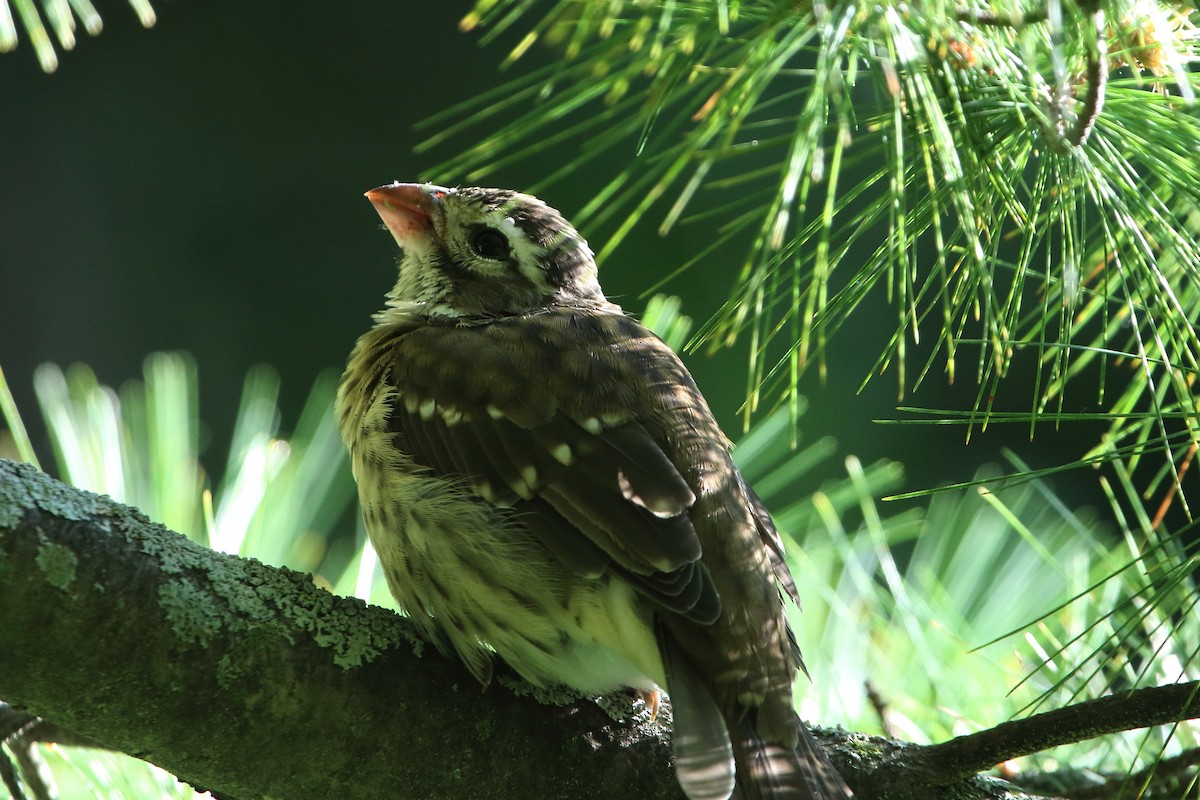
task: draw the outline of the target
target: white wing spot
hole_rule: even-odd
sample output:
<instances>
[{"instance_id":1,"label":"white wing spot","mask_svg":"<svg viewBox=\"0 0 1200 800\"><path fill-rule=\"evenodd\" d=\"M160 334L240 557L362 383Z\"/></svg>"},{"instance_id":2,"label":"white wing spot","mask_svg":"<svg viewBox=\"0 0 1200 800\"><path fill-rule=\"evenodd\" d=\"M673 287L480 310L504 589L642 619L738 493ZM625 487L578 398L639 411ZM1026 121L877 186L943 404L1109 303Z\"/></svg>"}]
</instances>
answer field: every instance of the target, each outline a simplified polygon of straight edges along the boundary
<instances>
[{"instance_id":1,"label":"white wing spot","mask_svg":"<svg viewBox=\"0 0 1200 800\"><path fill-rule=\"evenodd\" d=\"M637 494L627 476L622 469L618 469L617 473L618 485L625 499L645 509L660 519L670 519L680 513L673 509L653 508L648 506L644 498Z\"/></svg>"},{"instance_id":2,"label":"white wing spot","mask_svg":"<svg viewBox=\"0 0 1200 800\"><path fill-rule=\"evenodd\" d=\"M560 463L564 465L570 465L573 460L573 454L568 444L562 443L550 449L551 455Z\"/></svg>"},{"instance_id":3,"label":"white wing spot","mask_svg":"<svg viewBox=\"0 0 1200 800\"><path fill-rule=\"evenodd\" d=\"M594 417L590 417L583 420L580 424L584 429L593 434L598 435L603 432L603 426L600 420Z\"/></svg>"},{"instance_id":4,"label":"white wing spot","mask_svg":"<svg viewBox=\"0 0 1200 800\"><path fill-rule=\"evenodd\" d=\"M631 484L623 470L619 469L617 470L618 485L625 499L629 500L644 507L644 503L641 498L636 495Z\"/></svg>"},{"instance_id":5,"label":"white wing spot","mask_svg":"<svg viewBox=\"0 0 1200 800\"><path fill-rule=\"evenodd\" d=\"M437 408L436 403L432 398L421 403L420 404L418 409L422 420L427 421L432 418Z\"/></svg>"},{"instance_id":6,"label":"white wing spot","mask_svg":"<svg viewBox=\"0 0 1200 800\"><path fill-rule=\"evenodd\" d=\"M531 465L526 465L520 469L520 475L524 483L531 487L537 484L537 471L535 466Z\"/></svg>"},{"instance_id":7,"label":"white wing spot","mask_svg":"<svg viewBox=\"0 0 1200 800\"><path fill-rule=\"evenodd\" d=\"M491 418L496 420L505 419L505 414L496 406L489 404L486 408L487 413Z\"/></svg>"}]
</instances>

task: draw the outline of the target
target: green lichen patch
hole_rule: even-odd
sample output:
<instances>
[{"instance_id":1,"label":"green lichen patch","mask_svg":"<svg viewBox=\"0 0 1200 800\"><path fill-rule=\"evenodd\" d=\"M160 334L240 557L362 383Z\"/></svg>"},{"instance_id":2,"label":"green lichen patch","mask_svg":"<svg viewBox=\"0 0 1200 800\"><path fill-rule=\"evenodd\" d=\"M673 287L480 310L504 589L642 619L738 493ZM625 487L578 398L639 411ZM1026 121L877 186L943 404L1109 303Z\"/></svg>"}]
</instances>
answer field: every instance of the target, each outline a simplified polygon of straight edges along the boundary
<instances>
[{"instance_id":1,"label":"green lichen patch","mask_svg":"<svg viewBox=\"0 0 1200 800\"><path fill-rule=\"evenodd\" d=\"M10 463L0 459L0 534L5 530L14 528L20 523L26 507L23 503L26 496L24 491L20 489L10 467Z\"/></svg>"},{"instance_id":2,"label":"green lichen patch","mask_svg":"<svg viewBox=\"0 0 1200 800\"><path fill-rule=\"evenodd\" d=\"M40 542L35 562L49 584L62 591L68 591L75 579L78 562L78 557L68 547L53 543L43 535L39 535Z\"/></svg>"},{"instance_id":3,"label":"green lichen patch","mask_svg":"<svg viewBox=\"0 0 1200 800\"><path fill-rule=\"evenodd\" d=\"M258 562L251 560L239 560L221 557L209 560L205 566L213 595L221 600L228 613L231 630L250 632L256 640L284 639L290 644L294 643L294 638L287 626L280 621L275 600L275 592L270 586L271 581L262 579L262 575L269 575L269 571Z\"/></svg>"},{"instance_id":4,"label":"green lichen patch","mask_svg":"<svg viewBox=\"0 0 1200 800\"><path fill-rule=\"evenodd\" d=\"M223 614L212 604L210 595L184 577L163 584L158 590L159 604L164 611L175 635L182 641L208 646L223 628Z\"/></svg>"},{"instance_id":5,"label":"green lichen patch","mask_svg":"<svg viewBox=\"0 0 1200 800\"><path fill-rule=\"evenodd\" d=\"M399 623L395 615L368 607L360 600L336 596L316 586L309 575L285 569L272 569L252 560L237 561L240 568L231 581L219 580L214 574L214 589L242 616L263 623L281 617L294 628L307 634L319 646L332 651L334 663L343 668L357 667L370 662L383 653L404 643L413 643L414 639L406 627Z\"/></svg>"},{"instance_id":6,"label":"green lichen patch","mask_svg":"<svg viewBox=\"0 0 1200 800\"><path fill-rule=\"evenodd\" d=\"M0 541L3 541L4 537L6 531L10 531L15 528L20 524L23 515L19 508L7 503L3 495L4 486L0 483Z\"/></svg>"},{"instance_id":7,"label":"green lichen patch","mask_svg":"<svg viewBox=\"0 0 1200 800\"><path fill-rule=\"evenodd\" d=\"M191 570L206 568L214 556L212 550L190 540L181 534L170 530L160 524L151 522L132 509L122 508L114 528L142 552L157 561L162 572L171 575L184 574Z\"/></svg>"},{"instance_id":8,"label":"green lichen patch","mask_svg":"<svg viewBox=\"0 0 1200 800\"><path fill-rule=\"evenodd\" d=\"M310 633L315 644L332 650L334 663L345 669L361 666L372 661L381 654L405 643L412 644L416 640L394 614L367 607L361 600L336 596L324 590L313 588L302 594L304 603L293 603L281 609L291 622ZM311 583L306 576L299 576L307 583Z\"/></svg>"},{"instance_id":9,"label":"green lichen patch","mask_svg":"<svg viewBox=\"0 0 1200 800\"><path fill-rule=\"evenodd\" d=\"M60 518L78 521L88 519L96 509L98 496L72 488L49 477L32 466L0 459L0 508L4 516L0 519L0 527L13 527L26 510L37 508Z\"/></svg>"},{"instance_id":10,"label":"green lichen patch","mask_svg":"<svg viewBox=\"0 0 1200 800\"><path fill-rule=\"evenodd\" d=\"M530 697L542 704L562 707L571 706L589 697L565 686L557 685L544 687L534 684L519 677L500 674L496 679L499 684L506 687L515 695L519 697Z\"/></svg>"},{"instance_id":11,"label":"green lichen patch","mask_svg":"<svg viewBox=\"0 0 1200 800\"><path fill-rule=\"evenodd\" d=\"M348 626L343 631L340 625L318 624L313 632L314 641L322 647L331 648L334 653L334 663L341 668L354 668L370 662L384 651L398 643L399 637L395 635L396 625L383 626L369 623L365 626Z\"/></svg>"},{"instance_id":12,"label":"green lichen patch","mask_svg":"<svg viewBox=\"0 0 1200 800\"><path fill-rule=\"evenodd\" d=\"M596 698L596 705L612 719L619 722L633 720L640 723L650 723L651 717L647 704L632 691L620 691Z\"/></svg>"},{"instance_id":13,"label":"green lichen patch","mask_svg":"<svg viewBox=\"0 0 1200 800\"><path fill-rule=\"evenodd\" d=\"M218 660L216 675L217 685L223 689L227 689L235 683L242 677L243 671L241 667L237 665L232 657L227 652Z\"/></svg>"}]
</instances>

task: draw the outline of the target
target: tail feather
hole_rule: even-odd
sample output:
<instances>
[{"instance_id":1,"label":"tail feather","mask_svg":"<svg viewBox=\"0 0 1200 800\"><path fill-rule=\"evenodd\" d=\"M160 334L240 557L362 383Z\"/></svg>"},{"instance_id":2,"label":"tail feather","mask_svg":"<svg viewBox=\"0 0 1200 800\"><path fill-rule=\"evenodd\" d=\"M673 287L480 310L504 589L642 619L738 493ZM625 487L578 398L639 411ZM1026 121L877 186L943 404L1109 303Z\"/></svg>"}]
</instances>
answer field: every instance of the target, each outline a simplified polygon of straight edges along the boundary
<instances>
[{"instance_id":1,"label":"tail feather","mask_svg":"<svg viewBox=\"0 0 1200 800\"><path fill-rule=\"evenodd\" d=\"M851 800L853 794L829 759L824 750L801 723L797 722L799 733L797 746L793 748L776 742L766 741L759 735L753 713L747 713L738 721L729 721L736 732L733 741L735 758L737 766L735 800Z\"/></svg>"},{"instance_id":2,"label":"tail feather","mask_svg":"<svg viewBox=\"0 0 1200 800\"><path fill-rule=\"evenodd\" d=\"M672 747L677 777L685 793L692 800L728 800L734 791L735 767L733 746L725 720L702 676L669 637L660 637L667 675L672 714Z\"/></svg>"},{"instance_id":3,"label":"tail feather","mask_svg":"<svg viewBox=\"0 0 1200 800\"><path fill-rule=\"evenodd\" d=\"M686 795L693 800L852 800L852 793L823 750L792 711L788 732L795 730L796 747L766 739L759 733L758 709L748 709L735 702L726 707L717 703L712 686L671 636L659 636L672 710L672 743L677 777Z\"/></svg>"}]
</instances>

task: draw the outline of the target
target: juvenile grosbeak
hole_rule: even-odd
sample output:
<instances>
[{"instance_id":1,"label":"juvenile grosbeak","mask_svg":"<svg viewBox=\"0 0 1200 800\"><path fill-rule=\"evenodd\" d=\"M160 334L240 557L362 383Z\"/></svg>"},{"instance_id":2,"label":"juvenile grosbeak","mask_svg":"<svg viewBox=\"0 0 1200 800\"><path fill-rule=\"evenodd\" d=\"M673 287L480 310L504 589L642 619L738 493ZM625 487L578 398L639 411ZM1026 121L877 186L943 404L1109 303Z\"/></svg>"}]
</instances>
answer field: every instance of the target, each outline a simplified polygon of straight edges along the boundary
<instances>
[{"instance_id":1,"label":"juvenile grosbeak","mask_svg":"<svg viewBox=\"0 0 1200 800\"><path fill-rule=\"evenodd\" d=\"M398 278L371 330L357 341L339 387L338 420L358 485L362 514L392 593L426 637L458 655L481 682L490 681L493 650L530 682L601 694L628 687L668 693L673 711L673 749L679 782L692 800L846 798L852 794L793 711L792 686L802 662L785 617L782 592L796 593L772 519L730 459L730 447L688 371L667 346L603 295L589 245L559 213L534 197L508 190L394 183L365 193L402 249Z\"/></svg>"}]
</instances>

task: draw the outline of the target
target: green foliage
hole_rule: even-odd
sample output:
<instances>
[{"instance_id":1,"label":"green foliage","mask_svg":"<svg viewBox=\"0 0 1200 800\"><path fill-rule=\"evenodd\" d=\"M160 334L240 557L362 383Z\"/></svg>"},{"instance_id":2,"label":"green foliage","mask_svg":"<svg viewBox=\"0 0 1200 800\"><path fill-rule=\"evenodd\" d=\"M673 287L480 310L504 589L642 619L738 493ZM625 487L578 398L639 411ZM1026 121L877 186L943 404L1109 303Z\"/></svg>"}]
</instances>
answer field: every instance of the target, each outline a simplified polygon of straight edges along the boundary
<instances>
[{"instance_id":1,"label":"green foliage","mask_svg":"<svg viewBox=\"0 0 1200 800\"><path fill-rule=\"evenodd\" d=\"M543 179L557 182L599 158L623 165L575 221L586 227L615 227L599 257L609 256L631 228L659 212L660 228L703 223L709 245L680 271L729 243L745 252L732 298L700 329L693 344L725 345L746 334L751 341L749 410L765 398L793 403L800 374L822 360L828 343L873 291L886 293L895 316L895 333L881 348L877 370L894 368L902 394L939 369L952 381L964 371L979 387L969 424L986 426L1005 378L1015 371L1038 376L1025 422L1064 421L1077 404L1110 423L1106 443L1092 454L1134 467L1146 452L1158 452L1167 479L1178 484L1178 456L1198 440L1193 384L1200 347L1193 320L1200 317L1200 244L1196 242L1200 123L1193 101L1199 40L1195 13L1172 4L1126 0L1102 3L873 3L613 2L480 0L462 26L487 28L483 40L526 26L511 62L540 40L565 58L431 119L427 148L466 135L472 143L428 172L475 181L512 162L536 157L551 143L578 142L579 157ZM1086 376L1088 396L1068 398L1067 388ZM510 124L496 124L493 117L506 108L520 113Z\"/></svg>"},{"instance_id":2,"label":"green foliage","mask_svg":"<svg viewBox=\"0 0 1200 800\"><path fill-rule=\"evenodd\" d=\"M1196 679L1200 631L1191 576L1198 564L1179 536L1156 536L1147 517L1125 521L1120 509L1142 507L1130 481L1124 480L1111 495L1117 529L1090 510L1073 511L1063 506L1046 480L1035 478L993 492L999 470L988 468L972 484L925 497L926 505L894 510L877 500L902 484L902 466L886 462L864 467L854 457L845 458L845 478L828 482L812 494L796 492L813 469L835 455L836 447L827 437L789 447L790 415L781 409L765 417L738 445L735 454L748 480L758 488L788 539L789 562L806 608L792 617L812 679L800 706L807 718L918 742L935 742L992 727L997 722L1125 689ZM1192 725L1136 731L1038 754L1014 766L1025 771L1061 769L1119 776L1197 746ZM1028 467L1011 455L1010 468L1023 473Z\"/></svg>"},{"instance_id":3,"label":"green foliage","mask_svg":"<svg viewBox=\"0 0 1200 800\"><path fill-rule=\"evenodd\" d=\"M692 327L692 319L681 312L682 304L678 297L659 294L650 298L641 317L642 322L672 348L677 350L682 348Z\"/></svg>"},{"instance_id":4,"label":"green foliage","mask_svg":"<svg viewBox=\"0 0 1200 800\"><path fill-rule=\"evenodd\" d=\"M320 564L325 551L324 538L348 506L354 493L341 442L332 419L334 376L320 376L290 439L279 435L278 376L267 367L254 368L247 377L223 478L214 491L201 465L196 368L188 356L161 353L146 359L143 382L129 382L118 392L99 384L89 368L77 364L66 371L44 364L35 375L35 386L63 480L76 486L109 495L138 508L155 521L220 550L254 557L269 563L309 572Z\"/></svg>"},{"instance_id":5,"label":"green foliage","mask_svg":"<svg viewBox=\"0 0 1200 800\"><path fill-rule=\"evenodd\" d=\"M37 458L27 432L23 424L2 367L0 367L0 418L6 422L7 430L0 430L0 456L15 459L38 466Z\"/></svg>"},{"instance_id":6,"label":"green foliage","mask_svg":"<svg viewBox=\"0 0 1200 800\"><path fill-rule=\"evenodd\" d=\"M32 45L43 71L52 74L58 67L58 55L55 50L55 40L62 51L71 51L75 45L77 28L81 25L90 36L99 35L103 26L101 16L90 0L41 0L40 9L35 0L0 0L0 53L9 52L17 46L19 38L18 25ZM127 0L144 27L152 27L156 21L156 15L149 0ZM54 38L47 31L47 23ZM12 16L15 5L16 19Z\"/></svg>"},{"instance_id":7,"label":"green foliage","mask_svg":"<svg viewBox=\"0 0 1200 800\"><path fill-rule=\"evenodd\" d=\"M111 800L202 800L209 795L197 793L165 771L122 754L76 748L49 747L42 749L45 765L53 776L59 797L69 800L91 800L96 797Z\"/></svg>"},{"instance_id":8,"label":"green foliage","mask_svg":"<svg viewBox=\"0 0 1200 800\"><path fill-rule=\"evenodd\" d=\"M107 495L139 508L152 519L201 542L206 540L201 510L205 483L199 461L199 425L197 413L195 364L181 355L156 354L145 360L145 383L128 383L120 393L100 384L89 368L75 364L65 372L53 365L42 365L34 376L35 388L55 453L61 478L72 485Z\"/></svg>"}]
</instances>

